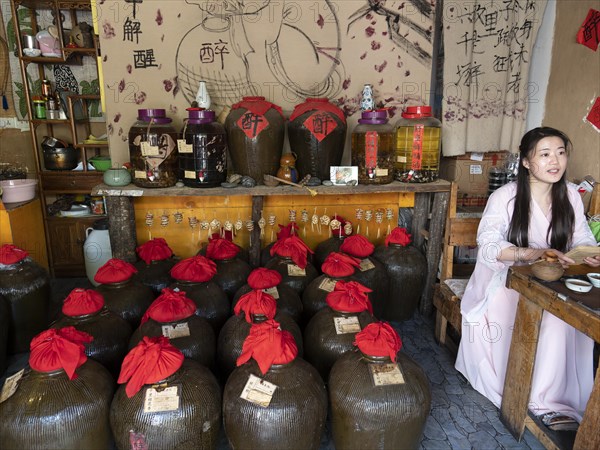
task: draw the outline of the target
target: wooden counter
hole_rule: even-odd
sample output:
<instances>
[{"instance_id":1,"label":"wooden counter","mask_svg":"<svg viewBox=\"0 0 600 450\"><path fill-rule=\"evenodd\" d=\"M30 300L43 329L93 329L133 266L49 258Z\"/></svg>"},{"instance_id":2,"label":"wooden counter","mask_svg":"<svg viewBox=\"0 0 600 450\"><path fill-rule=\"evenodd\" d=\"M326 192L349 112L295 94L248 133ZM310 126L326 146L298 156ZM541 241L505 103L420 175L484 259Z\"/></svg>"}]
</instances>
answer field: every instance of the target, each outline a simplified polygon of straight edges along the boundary
<instances>
[{"instance_id":1,"label":"wooden counter","mask_svg":"<svg viewBox=\"0 0 600 450\"><path fill-rule=\"evenodd\" d=\"M409 194L414 197L414 212L411 231L414 245L425 252L428 266L425 289L422 295L420 309L422 313L429 314L432 309L432 295L441 254L441 246L451 183L443 179L432 183L416 184L395 182L385 185L329 186L309 187L317 194L313 195L309 189L282 185L274 187L258 186L251 188L238 187L234 188L197 188L181 187L144 189L131 184L124 187L113 187L101 184L94 187L91 194L95 196L105 196L109 221L109 231L111 238L111 246L115 257L132 262L136 260L135 248L137 244L134 199L141 197L164 198L165 203L169 201L169 197L213 197L222 198L222 204L227 206L229 197L245 196L251 198L251 217L255 224L260 218L266 198L277 197L289 197L291 203L295 197L302 196L315 201L324 197L330 198L332 202L339 204L345 203L345 196L364 196L391 195L395 194L399 197ZM250 239L250 258L253 265L258 266L260 259L261 241L259 227L255 226ZM335 211L330 211L331 216Z\"/></svg>"}]
</instances>

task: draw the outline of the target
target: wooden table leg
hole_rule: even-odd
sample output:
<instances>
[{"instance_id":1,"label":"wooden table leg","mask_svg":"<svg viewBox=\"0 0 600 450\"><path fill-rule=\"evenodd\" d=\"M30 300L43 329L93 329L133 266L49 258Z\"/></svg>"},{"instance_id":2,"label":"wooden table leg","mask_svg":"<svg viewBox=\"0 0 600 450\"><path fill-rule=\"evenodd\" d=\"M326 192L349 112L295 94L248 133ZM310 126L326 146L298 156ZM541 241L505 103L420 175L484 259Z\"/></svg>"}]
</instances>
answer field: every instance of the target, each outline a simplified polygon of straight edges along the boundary
<instances>
[{"instance_id":1,"label":"wooden table leg","mask_svg":"<svg viewBox=\"0 0 600 450\"><path fill-rule=\"evenodd\" d=\"M540 327L543 309L532 302L528 301L524 296L520 294L516 315L509 355L501 406L501 420L516 440L520 441L524 432L529 400Z\"/></svg>"},{"instance_id":2,"label":"wooden table leg","mask_svg":"<svg viewBox=\"0 0 600 450\"><path fill-rule=\"evenodd\" d=\"M573 450L600 449L600 368L598 368L596 374L595 380L592 392L588 401L586 409L575 439Z\"/></svg>"}]
</instances>

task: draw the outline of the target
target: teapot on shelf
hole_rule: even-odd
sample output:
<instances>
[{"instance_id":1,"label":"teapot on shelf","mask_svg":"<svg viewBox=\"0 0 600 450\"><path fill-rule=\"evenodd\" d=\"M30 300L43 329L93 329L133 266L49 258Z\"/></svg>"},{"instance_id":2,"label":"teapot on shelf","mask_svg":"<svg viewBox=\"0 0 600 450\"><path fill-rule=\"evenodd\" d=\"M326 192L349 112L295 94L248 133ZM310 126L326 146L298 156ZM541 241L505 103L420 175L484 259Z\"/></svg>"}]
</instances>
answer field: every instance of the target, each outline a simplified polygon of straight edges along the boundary
<instances>
[{"instance_id":1,"label":"teapot on shelf","mask_svg":"<svg viewBox=\"0 0 600 450\"><path fill-rule=\"evenodd\" d=\"M298 173L295 165L297 156L294 152L289 153L283 154L280 160L280 167L277 173L277 177L286 180L296 183L298 180Z\"/></svg>"}]
</instances>

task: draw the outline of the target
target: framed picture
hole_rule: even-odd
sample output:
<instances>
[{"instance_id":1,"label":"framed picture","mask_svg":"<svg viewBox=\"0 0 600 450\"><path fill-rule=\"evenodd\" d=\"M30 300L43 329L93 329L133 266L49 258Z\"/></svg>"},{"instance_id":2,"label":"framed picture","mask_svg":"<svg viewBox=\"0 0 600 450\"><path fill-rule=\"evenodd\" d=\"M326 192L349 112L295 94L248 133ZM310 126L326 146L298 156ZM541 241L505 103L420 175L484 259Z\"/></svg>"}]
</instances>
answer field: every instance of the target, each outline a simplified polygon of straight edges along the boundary
<instances>
[{"instance_id":1,"label":"framed picture","mask_svg":"<svg viewBox=\"0 0 600 450\"><path fill-rule=\"evenodd\" d=\"M335 185L347 185L354 181L354 185L358 183L358 166L331 166L330 169L330 178L331 182Z\"/></svg>"}]
</instances>

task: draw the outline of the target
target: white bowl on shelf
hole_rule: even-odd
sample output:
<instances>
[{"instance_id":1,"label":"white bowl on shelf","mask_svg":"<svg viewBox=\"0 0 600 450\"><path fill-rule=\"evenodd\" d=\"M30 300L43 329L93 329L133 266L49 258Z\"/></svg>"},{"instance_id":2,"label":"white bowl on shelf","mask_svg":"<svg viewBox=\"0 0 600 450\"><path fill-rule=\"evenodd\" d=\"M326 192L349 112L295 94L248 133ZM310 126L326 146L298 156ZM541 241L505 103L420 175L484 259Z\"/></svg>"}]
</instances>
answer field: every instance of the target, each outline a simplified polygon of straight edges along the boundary
<instances>
[{"instance_id":1,"label":"white bowl on shelf","mask_svg":"<svg viewBox=\"0 0 600 450\"><path fill-rule=\"evenodd\" d=\"M565 279L565 284L568 289L578 292L584 293L589 292L592 288L592 284L586 281L573 278Z\"/></svg>"},{"instance_id":2,"label":"white bowl on shelf","mask_svg":"<svg viewBox=\"0 0 600 450\"><path fill-rule=\"evenodd\" d=\"M2 201L5 203L13 203L31 201L35 196L35 191L37 183L37 180L33 179L17 179L13 180L4 180L0 181L0 187L2 190Z\"/></svg>"},{"instance_id":3,"label":"white bowl on shelf","mask_svg":"<svg viewBox=\"0 0 600 450\"><path fill-rule=\"evenodd\" d=\"M91 210L89 206L85 205L72 205L69 211L61 211L61 216L66 217L74 217L90 215L91 214Z\"/></svg>"},{"instance_id":4,"label":"white bowl on shelf","mask_svg":"<svg viewBox=\"0 0 600 450\"><path fill-rule=\"evenodd\" d=\"M36 48L25 48L23 49L23 53L25 56L32 57L36 57L40 56L42 52L40 49Z\"/></svg>"}]
</instances>

